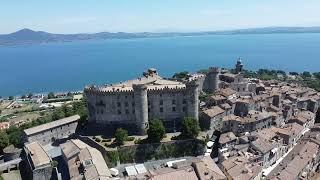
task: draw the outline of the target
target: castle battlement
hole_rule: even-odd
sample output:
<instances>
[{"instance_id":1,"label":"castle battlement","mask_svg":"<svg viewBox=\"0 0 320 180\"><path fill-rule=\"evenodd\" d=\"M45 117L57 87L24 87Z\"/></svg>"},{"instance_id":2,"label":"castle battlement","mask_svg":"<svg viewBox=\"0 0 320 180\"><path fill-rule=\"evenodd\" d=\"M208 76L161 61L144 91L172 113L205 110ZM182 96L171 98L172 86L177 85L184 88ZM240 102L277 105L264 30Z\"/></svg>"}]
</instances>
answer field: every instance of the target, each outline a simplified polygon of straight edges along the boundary
<instances>
[{"instance_id":1,"label":"castle battlement","mask_svg":"<svg viewBox=\"0 0 320 180\"><path fill-rule=\"evenodd\" d=\"M209 73L220 73L220 68L218 67L209 67Z\"/></svg>"}]
</instances>

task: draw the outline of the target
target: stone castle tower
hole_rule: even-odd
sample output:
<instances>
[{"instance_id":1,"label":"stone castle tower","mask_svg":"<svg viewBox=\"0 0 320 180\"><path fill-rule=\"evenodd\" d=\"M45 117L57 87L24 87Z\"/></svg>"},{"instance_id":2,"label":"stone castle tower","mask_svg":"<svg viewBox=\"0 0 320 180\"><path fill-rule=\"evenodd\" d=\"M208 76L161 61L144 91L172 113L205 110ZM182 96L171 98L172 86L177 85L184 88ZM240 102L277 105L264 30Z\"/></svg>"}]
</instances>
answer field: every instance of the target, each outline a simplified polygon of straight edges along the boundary
<instances>
[{"instance_id":1,"label":"stone castle tower","mask_svg":"<svg viewBox=\"0 0 320 180\"><path fill-rule=\"evenodd\" d=\"M194 117L197 121L199 117L199 103L200 105L199 96L199 82L197 81L191 81L186 84L186 88L189 99L191 103L188 107L187 113L189 117Z\"/></svg>"},{"instance_id":2,"label":"stone castle tower","mask_svg":"<svg viewBox=\"0 0 320 180\"><path fill-rule=\"evenodd\" d=\"M136 120L136 124L138 128L138 134L145 134L145 131L148 126L148 105L147 90L147 86L144 84L133 84L134 93L135 111Z\"/></svg>"},{"instance_id":3,"label":"stone castle tower","mask_svg":"<svg viewBox=\"0 0 320 180\"><path fill-rule=\"evenodd\" d=\"M219 81L220 69L217 67L210 67L207 76L208 88L207 86L208 92L212 93L218 90L219 88Z\"/></svg>"}]
</instances>

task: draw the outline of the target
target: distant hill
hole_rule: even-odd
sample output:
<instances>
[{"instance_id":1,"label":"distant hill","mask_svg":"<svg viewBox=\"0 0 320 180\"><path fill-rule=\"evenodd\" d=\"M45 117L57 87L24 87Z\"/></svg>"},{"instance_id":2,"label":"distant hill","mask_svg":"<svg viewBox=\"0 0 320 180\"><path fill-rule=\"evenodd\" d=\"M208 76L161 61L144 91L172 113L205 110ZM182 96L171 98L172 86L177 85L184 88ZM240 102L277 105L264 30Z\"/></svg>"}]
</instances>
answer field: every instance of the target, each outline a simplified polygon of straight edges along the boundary
<instances>
[{"instance_id":1,"label":"distant hill","mask_svg":"<svg viewBox=\"0 0 320 180\"><path fill-rule=\"evenodd\" d=\"M40 31L35 31L28 29L23 29L13 33L9 34L4 34L0 35L0 45L4 46L7 45L32 44L44 43L53 42L64 42L81 40L98 39L128 39L137 38L160 37L183 36L190 36L213 35L225 35L248 34L264 34L287 33L320 33L320 27L268 27L264 28L260 28L244 29L224 31L218 31L196 32L191 32L185 33L179 32L157 33L146 32L140 33L132 33L118 32L116 33L104 32L89 34L85 33L75 34L54 34L46 32Z\"/></svg>"}]
</instances>

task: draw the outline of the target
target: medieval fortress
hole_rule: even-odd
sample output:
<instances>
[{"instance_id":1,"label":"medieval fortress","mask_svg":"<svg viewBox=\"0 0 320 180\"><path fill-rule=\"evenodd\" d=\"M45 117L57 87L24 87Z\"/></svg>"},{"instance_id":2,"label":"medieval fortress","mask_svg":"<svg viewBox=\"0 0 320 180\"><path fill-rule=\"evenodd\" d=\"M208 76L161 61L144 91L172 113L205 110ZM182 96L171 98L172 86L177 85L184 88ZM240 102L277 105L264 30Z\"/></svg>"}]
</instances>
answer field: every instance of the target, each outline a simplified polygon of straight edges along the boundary
<instances>
[{"instance_id":1,"label":"medieval fortress","mask_svg":"<svg viewBox=\"0 0 320 180\"><path fill-rule=\"evenodd\" d=\"M184 117L188 117L199 118L199 95L201 91L209 93L213 93L222 88L229 86L240 93L255 93L255 84L249 82L243 79L240 73L244 67L239 59L236 65L236 73L232 74L227 72L222 72L219 68L215 67L209 68L208 74L192 74L189 79L183 82L162 78L158 73L156 69L152 68L143 73L143 76L136 79L100 87L93 86L84 88L87 99L89 114L89 121L102 125L111 126L132 125L136 127L138 134L144 134L145 130L148 126L148 121L152 119L160 119L164 121L164 124L170 124L171 128L179 124Z\"/></svg>"}]
</instances>

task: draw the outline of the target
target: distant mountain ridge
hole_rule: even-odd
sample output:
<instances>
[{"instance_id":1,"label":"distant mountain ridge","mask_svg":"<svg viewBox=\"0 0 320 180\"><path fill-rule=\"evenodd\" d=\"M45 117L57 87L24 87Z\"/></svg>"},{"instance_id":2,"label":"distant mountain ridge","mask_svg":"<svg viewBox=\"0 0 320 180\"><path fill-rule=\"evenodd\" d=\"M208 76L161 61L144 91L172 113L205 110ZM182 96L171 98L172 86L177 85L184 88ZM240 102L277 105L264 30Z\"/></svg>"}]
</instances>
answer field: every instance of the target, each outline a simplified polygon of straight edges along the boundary
<instances>
[{"instance_id":1,"label":"distant mountain ridge","mask_svg":"<svg viewBox=\"0 0 320 180\"><path fill-rule=\"evenodd\" d=\"M42 31L35 31L28 29L23 29L13 33L7 34L0 34L0 46L26 44L33 44L53 42L63 42L83 40L98 39L130 39L137 38L160 37L183 36L191 36L214 35L225 35L248 34L265 34L288 33L320 33L320 27L268 27L264 28L259 28L241 29L235 30L217 31L195 32L176 32L156 33L148 32L136 33L116 32L118 33L104 32L96 33L88 34L90 33L68 34L55 34Z\"/></svg>"}]
</instances>

